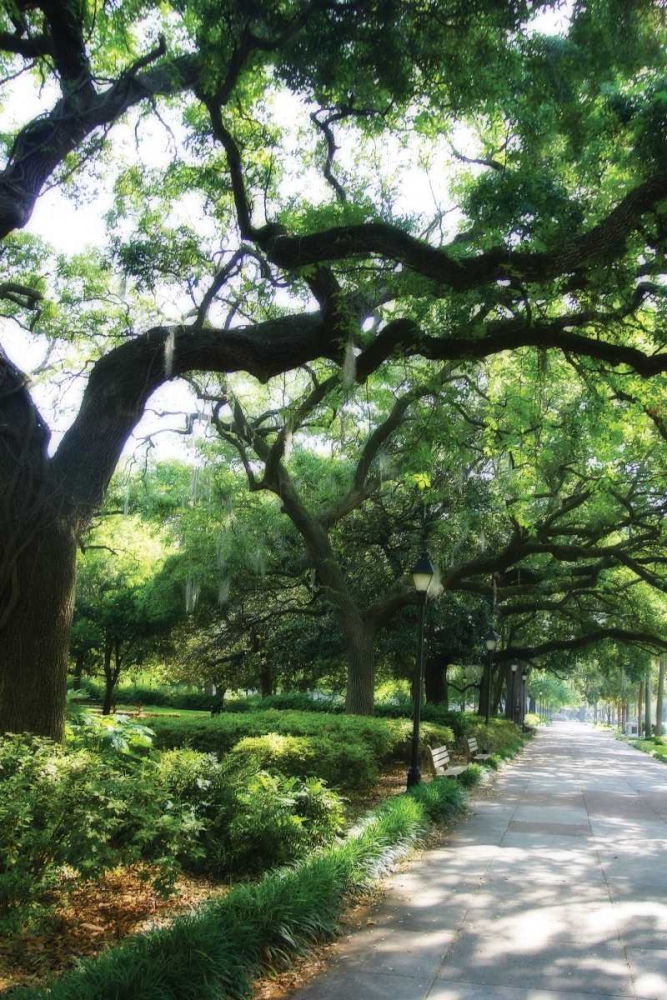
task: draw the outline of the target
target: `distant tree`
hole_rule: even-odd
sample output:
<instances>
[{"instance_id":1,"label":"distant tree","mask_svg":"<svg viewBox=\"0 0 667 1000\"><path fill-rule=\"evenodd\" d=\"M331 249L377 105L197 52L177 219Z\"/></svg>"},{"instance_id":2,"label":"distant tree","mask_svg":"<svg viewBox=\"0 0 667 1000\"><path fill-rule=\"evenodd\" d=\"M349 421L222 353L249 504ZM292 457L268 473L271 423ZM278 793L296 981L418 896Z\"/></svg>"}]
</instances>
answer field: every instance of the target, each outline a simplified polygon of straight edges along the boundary
<instances>
[{"instance_id":1,"label":"distant tree","mask_svg":"<svg viewBox=\"0 0 667 1000\"><path fill-rule=\"evenodd\" d=\"M155 576L165 556L164 544L146 523L135 517L128 517L113 525L107 522L92 533L89 545L81 556L74 621L75 649L79 655L88 654L92 662L91 673L101 669L105 683L103 714L111 713L114 698L114 691L123 671L133 665L155 657L162 642L167 639L173 622L155 587Z\"/></svg>"}]
</instances>

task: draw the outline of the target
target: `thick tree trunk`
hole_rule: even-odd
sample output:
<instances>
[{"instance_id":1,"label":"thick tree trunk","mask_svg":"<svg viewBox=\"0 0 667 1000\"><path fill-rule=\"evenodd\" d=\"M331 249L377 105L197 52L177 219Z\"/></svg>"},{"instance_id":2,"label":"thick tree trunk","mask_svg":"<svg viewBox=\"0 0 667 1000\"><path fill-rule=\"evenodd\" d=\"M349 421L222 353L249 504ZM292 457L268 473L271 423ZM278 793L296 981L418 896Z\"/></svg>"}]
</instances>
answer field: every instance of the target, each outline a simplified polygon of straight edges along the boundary
<instances>
[{"instance_id":1,"label":"thick tree trunk","mask_svg":"<svg viewBox=\"0 0 667 1000\"><path fill-rule=\"evenodd\" d=\"M40 529L13 563L12 607L0 636L0 732L28 732L61 740L63 735L65 702L71 620L73 612L76 562L76 538L71 526L62 519Z\"/></svg>"},{"instance_id":2,"label":"thick tree trunk","mask_svg":"<svg viewBox=\"0 0 667 1000\"><path fill-rule=\"evenodd\" d=\"M638 687L637 702L638 735L641 737L643 732L643 708L644 686L643 682L640 682Z\"/></svg>"},{"instance_id":3,"label":"thick tree trunk","mask_svg":"<svg viewBox=\"0 0 667 1000\"><path fill-rule=\"evenodd\" d=\"M373 715L375 679L374 668L374 630L359 618L344 618L341 614L340 619L344 635L347 658L347 682L345 710L347 714L366 715Z\"/></svg>"},{"instance_id":4,"label":"thick tree trunk","mask_svg":"<svg viewBox=\"0 0 667 1000\"><path fill-rule=\"evenodd\" d=\"M652 735L652 702L651 683L650 668L647 672L645 682L645 734L646 738L650 738Z\"/></svg>"},{"instance_id":5,"label":"thick tree trunk","mask_svg":"<svg viewBox=\"0 0 667 1000\"><path fill-rule=\"evenodd\" d=\"M662 655L659 659L659 667L657 687L656 722L656 735L660 736L664 735L664 699L665 677L665 671L667 664L667 658Z\"/></svg>"},{"instance_id":6,"label":"thick tree trunk","mask_svg":"<svg viewBox=\"0 0 667 1000\"><path fill-rule=\"evenodd\" d=\"M272 665L270 661L264 659L261 663L260 670L260 693L262 698L271 696L274 692L274 681Z\"/></svg>"},{"instance_id":7,"label":"thick tree trunk","mask_svg":"<svg viewBox=\"0 0 667 1000\"><path fill-rule=\"evenodd\" d=\"M449 663L448 657L425 657L425 687L426 699L428 703L441 705L447 709L449 705L447 674Z\"/></svg>"}]
</instances>

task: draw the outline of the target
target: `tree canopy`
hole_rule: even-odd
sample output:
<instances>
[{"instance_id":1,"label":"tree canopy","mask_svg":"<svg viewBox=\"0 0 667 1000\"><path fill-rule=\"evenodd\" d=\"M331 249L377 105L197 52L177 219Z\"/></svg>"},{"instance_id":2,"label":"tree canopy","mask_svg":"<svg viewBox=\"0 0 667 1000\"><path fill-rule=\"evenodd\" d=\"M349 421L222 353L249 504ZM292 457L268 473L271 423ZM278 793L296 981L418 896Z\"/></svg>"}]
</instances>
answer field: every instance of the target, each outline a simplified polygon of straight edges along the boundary
<instances>
[{"instance_id":1,"label":"tree canopy","mask_svg":"<svg viewBox=\"0 0 667 1000\"><path fill-rule=\"evenodd\" d=\"M449 405L478 436L474 446L488 461L480 483L503 493L505 529L492 513L497 549L460 565L454 552L444 587L494 588L507 620L522 622L522 611L503 602L519 596L530 572L540 595L532 614L549 615L548 595L574 609L566 633L571 641L596 631L654 641L653 631L604 618L605 587L624 588L621 570L661 589L661 443L664 437L665 144L665 14L659 1L588 0L573 3L559 30L543 27L562 4L513 0L333 0L102 5L69 0L18 3L2 13L0 54L7 82L22 74L40 87L40 113L5 133L5 160L0 175L0 215L5 273L0 289L6 315L47 350L34 378L59 384L79 372L83 398L54 450L24 374L4 351L0 356L0 624L5 637L0 685L0 725L60 734L77 542L98 509L125 444L157 389L177 378L196 379L205 414L252 377L275 397L281 377L340 383L338 413L359 420L358 393L375 378L400 398L401 368L454 366L463 371ZM52 183L64 186L76 201L97 181L114 188L106 244L95 254L66 260L26 230L37 199ZM133 126L137 143L131 159L113 146L123 122ZM169 155L149 157L154 136L168 137ZM538 462L526 463L521 444L540 452Z\"/></svg>"}]
</instances>

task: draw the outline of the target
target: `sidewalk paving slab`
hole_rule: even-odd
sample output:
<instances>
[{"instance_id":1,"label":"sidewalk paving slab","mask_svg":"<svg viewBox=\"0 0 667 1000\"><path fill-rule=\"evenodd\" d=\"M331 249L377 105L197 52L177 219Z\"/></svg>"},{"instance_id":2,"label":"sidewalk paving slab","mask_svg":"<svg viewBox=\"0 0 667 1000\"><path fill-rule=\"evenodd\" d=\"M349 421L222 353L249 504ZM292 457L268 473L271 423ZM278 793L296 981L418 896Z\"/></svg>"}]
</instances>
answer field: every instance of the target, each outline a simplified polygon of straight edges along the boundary
<instances>
[{"instance_id":1,"label":"sidewalk paving slab","mask_svg":"<svg viewBox=\"0 0 667 1000\"><path fill-rule=\"evenodd\" d=\"M467 819L452 832L446 845L426 852L385 881L386 899L373 911L368 927L342 939L334 948L330 969L290 996L292 1000L636 1000L667 1000L667 767L602 732L579 724L562 724L541 731L516 762L497 777L491 795L474 803Z\"/></svg>"}]
</instances>

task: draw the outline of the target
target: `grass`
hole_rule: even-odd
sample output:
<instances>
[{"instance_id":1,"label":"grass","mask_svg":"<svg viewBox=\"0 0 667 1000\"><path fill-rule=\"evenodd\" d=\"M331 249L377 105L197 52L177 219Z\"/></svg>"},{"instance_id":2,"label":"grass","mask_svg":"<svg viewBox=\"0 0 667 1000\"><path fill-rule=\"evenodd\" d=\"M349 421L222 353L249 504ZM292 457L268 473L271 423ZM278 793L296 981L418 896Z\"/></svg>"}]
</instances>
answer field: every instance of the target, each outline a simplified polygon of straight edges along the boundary
<instances>
[{"instance_id":1,"label":"grass","mask_svg":"<svg viewBox=\"0 0 667 1000\"><path fill-rule=\"evenodd\" d=\"M178 918L168 927L134 937L58 978L49 989L19 989L12 994L15 1000L156 1000L241 1000L249 995L253 978L285 968L314 944L333 938L347 900L366 890L424 835L431 817L442 819L458 814L464 806L464 794L456 784L442 780L421 786L415 794L402 794L384 802L338 845L323 850L297 866L268 874L258 882L236 888L222 899L208 904L191 916Z\"/></svg>"},{"instance_id":2,"label":"grass","mask_svg":"<svg viewBox=\"0 0 667 1000\"><path fill-rule=\"evenodd\" d=\"M631 745L661 761L667 762L667 745L656 744L653 739L636 739L629 741Z\"/></svg>"}]
</instances>

